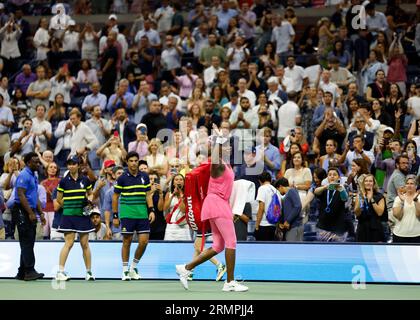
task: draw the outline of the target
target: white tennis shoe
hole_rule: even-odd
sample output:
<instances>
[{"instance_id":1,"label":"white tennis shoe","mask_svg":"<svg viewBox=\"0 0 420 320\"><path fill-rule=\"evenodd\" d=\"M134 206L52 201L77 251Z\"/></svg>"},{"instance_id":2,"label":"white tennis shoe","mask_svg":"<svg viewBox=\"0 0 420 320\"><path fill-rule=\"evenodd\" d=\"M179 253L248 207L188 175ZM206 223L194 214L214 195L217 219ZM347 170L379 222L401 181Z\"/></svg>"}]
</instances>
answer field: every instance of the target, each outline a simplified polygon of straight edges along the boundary
<instances>
[{"instance_id":1,"label":"white tennis shoe","mask_svg":"<svg viewBox=\"0 0 420 320\"><path fill-rule=\"evenodd\" d=\"M234 280L233 280L229 282L225 281L222 291L227 292L232 292L230 291L239 292L243 292L248 291L249 288L246 286L241 284Z\"/></svg>"},{"instance_id":2,"label":"white tennis shoe","mask_svg":"<svg viewBox=\"0 0 420 320\"><path fill-rule=\"evenodd\" d=\"M188 290L188 279L191 274L191 271L189 271L184 267L187 265L183 264L185 265L176 265L176 272L179 276L180 281L185 290Z\"/></svg>"}]
</instances>

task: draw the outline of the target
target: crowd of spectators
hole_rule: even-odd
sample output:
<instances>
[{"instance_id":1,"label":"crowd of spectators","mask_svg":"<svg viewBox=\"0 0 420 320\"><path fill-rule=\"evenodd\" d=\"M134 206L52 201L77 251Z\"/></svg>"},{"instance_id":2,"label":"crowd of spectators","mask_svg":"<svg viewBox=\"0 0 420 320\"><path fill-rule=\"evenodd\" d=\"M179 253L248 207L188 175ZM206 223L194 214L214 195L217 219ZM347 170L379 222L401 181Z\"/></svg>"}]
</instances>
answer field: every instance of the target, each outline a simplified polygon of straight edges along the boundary
<instances>
[{"instance_id":1,"label":"crowd of spectators","mask_svg":"<svg viewBox=\"0 0 420 320\"><path fill-rule=\"evenodd\" d=\"M192 10L185 12L179 1L161 0L151 5L143 1L137 18L130 26L119 24L118 16L138 2L114 1L107 21L99 29L90 23L81 24L71 16L89 1L77 1L77 7L58 2L52 9L52 16L43 16L33 33L25 15L29 1L10 1L5 5L0 4L0 173L1 203L0 239L15 239L15 229L10 213L17 176L24 166L22 159L29 151L38 153L42 166L38 172L39 188L47 223L37 229L37 239L58 239L59 210L55 202L57 184L66 172L66 161L71 156L79 156L81 172L94 184L93 200L102 214L91 217L97 230L90 237L96 240L121 239L120 231L110 223L111 201L115 180L122 174L127 153L135 150L140 158L140 170L148 172L151 178L157 217L152 226L151 239L164 240L166 224L173 224L165 219L182 192L173 188L175 178L183 181L185 174L207 159L212 126L216 124L231 141L233 166L236 180L248 180L255 185L255 196L234 223L251 231L248 239L279 241L305 241L420 242L420 226L417 188L420 163L420 11L405 11L396 0L389 0L384 11L379 11L374 1L347 0L327 1L326 5L336 5L336 12L312 25L301 25L295 1L281 1L281 9L272 6L277 1L194 1ZM272 192L279 194L287 211L278 227L269 223L266 217ZM187 241L191 236L187 229L182 229ZM311 2L300 0L299 5L305 6Z\"/></svg>"}]
</instances>

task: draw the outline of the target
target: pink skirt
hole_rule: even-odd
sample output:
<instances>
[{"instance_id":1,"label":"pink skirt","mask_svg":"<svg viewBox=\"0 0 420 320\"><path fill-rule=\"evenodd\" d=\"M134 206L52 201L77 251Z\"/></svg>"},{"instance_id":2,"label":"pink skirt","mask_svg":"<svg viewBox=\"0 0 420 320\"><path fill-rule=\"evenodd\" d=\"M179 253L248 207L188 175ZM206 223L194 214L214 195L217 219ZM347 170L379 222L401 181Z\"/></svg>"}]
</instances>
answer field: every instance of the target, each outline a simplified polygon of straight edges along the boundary
<instances>
[{"instance_id":1,"label":"pink skirt","mask_svg":"<svg viewBox=\"0 0 420 320\"><path fill-rule=\"evenodd\" d=\"M214 194L208 194L205 199L203 203L201 214L202 221L214 218L220 218L233 219L233 214L229 202L225 200Z\"/></svg>"}]
</instances>

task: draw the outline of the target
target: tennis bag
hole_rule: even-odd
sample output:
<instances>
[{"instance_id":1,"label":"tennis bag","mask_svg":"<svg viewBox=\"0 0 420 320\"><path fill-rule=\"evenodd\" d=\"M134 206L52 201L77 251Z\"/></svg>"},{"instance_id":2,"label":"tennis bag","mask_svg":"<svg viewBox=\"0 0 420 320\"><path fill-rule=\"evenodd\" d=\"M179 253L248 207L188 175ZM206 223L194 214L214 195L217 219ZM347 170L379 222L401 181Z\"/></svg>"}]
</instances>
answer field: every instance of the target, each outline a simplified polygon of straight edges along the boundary
<instances>
[{"instance_id":1,"label":"tennis bag","mask_svg":"<svg viewBox=\"0 0 420 320\"><path fill-rule=\"evenodd\" d=\"M203 234L210 229L209 222L201 220L201 211L204 200L207 194L208 186L210 177L211 163L207 161L185 175L184 199L186 208L186 220L192 230L198 233L201 231Z\"/></svg>"},{"instance_id":2,"label":"tennis bag","mask_svg":"<svg viewBox=\"0 0 420 320\"><path fill-rule=\"evenodd\" d=\"M273 192L272 198L269 206L267 210L266 217L267 221L271 224L277 224L280 220L282 211L282 207L281 202L276 192Z\"/></svg>"}]
</instances>

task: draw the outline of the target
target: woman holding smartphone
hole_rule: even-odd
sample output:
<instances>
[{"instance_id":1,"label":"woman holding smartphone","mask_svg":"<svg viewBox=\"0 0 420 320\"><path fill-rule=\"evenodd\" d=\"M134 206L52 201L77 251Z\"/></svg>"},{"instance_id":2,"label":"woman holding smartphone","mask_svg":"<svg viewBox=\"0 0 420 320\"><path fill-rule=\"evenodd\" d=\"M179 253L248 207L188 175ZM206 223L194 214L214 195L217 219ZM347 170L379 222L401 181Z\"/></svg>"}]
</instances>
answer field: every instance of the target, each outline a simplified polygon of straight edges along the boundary
<instances>
[{"instance_id":1,"label":"woman holding smartphone","mask_svg":"<svg viewBox=\"0 0 420 320\"><path fill-rule=\"evenodd\" d=\"M409 173L417 175L420 165L420 158L418 154L417 145L417 143L413 140L408 140L405 145L403 151L404 152L406 152L409 160Z\"/></svg>"},{"instance_id":2,"label":"woman holding smartphone","mask_svg":"<svg viewBox=\"0 0 420 320\"><path fill-rule=\"evenodd\" d=\"M348 226L345 207L345 204L348 198L348 195L344 187L340 182L339 170L334 167L329 167L327 175L327 185L316 188L314 192L315 196L320 200L319 217L317 225L317 240L325 242L345 242L347 237L347 233Z\"/></svg>"},{"instance_id":3,"label":"woman holding smartphone","mask_svg":"<svg viewBox=\"0 0 420 320\"><path fill-rule=\"evenodd\" d=\"M165 217L167 224L165 232L164 240L176 241L183 240L187 241L192 240L191 235L190 229L187 223L185 215L185 202L183 201L184 193L184 188L185 180L183 176L177 173L172 179L170 184L170 188L165 197L163 208L165 213Z\"/></svg>"}]
</instances>

